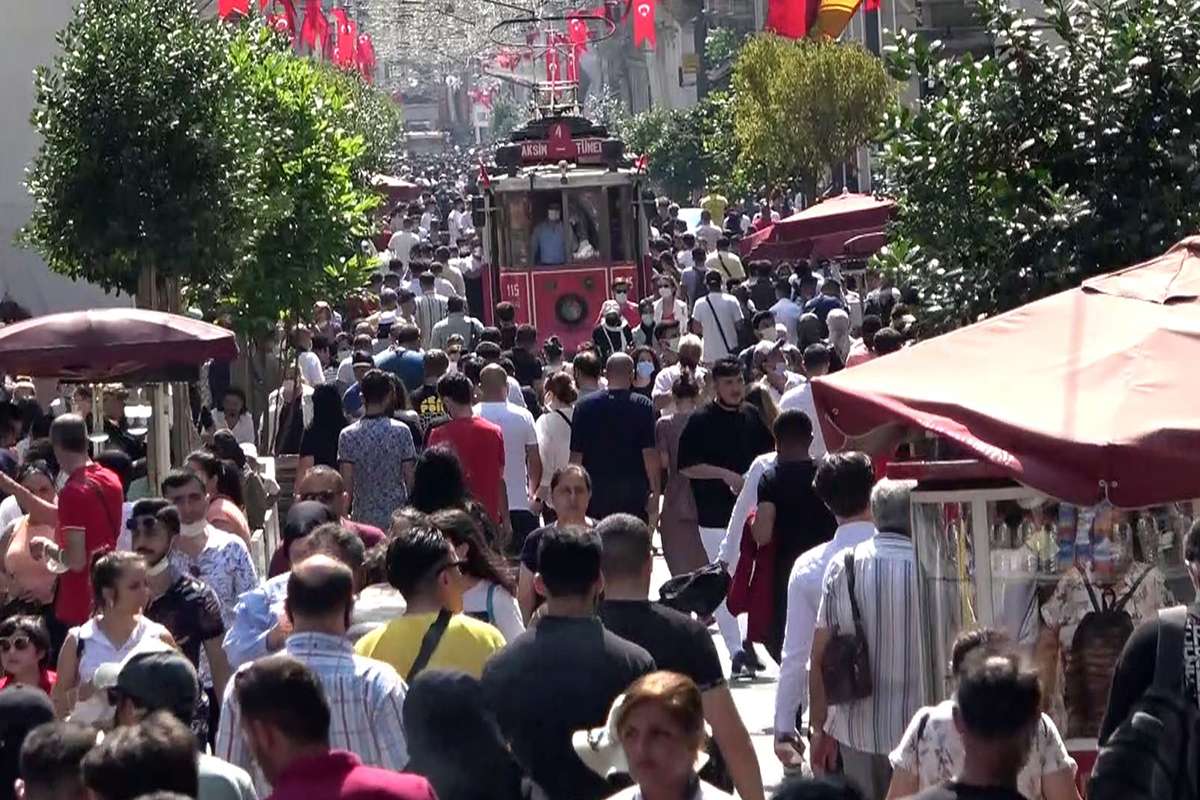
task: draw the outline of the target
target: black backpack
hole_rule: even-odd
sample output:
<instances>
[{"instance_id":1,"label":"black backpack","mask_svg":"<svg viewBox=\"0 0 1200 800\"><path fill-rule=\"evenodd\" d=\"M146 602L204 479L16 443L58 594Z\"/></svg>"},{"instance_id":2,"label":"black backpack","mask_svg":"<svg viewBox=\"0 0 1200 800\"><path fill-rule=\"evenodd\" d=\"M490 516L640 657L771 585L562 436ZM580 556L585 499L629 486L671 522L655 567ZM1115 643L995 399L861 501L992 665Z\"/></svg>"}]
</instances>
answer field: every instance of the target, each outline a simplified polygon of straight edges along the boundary
<instances>
[{"instance_id":1,"label":"black backpack","mask_svg":"<svg viewBox=\"0 0 1200 800\"><path fill-rule=\"evenodd\" d=\"M1125 607L1151 570L1146 568L1133 582L1129 589L1119 599L1111 588L1102 589L1098 602L1096 591L1084 571L1083 581L1092 609L1083 616L1074 632L1069 650L1065 653L1063 672L1063 698L1067 716L1067 737L1072 738L1095 738L1098 734L1106 706L1115 666L1126 643L1134 629L1134 621Z\"/></svg>"},{"instance_id":2,"label":"black backpack","mask_svg":"<svg viewBox=\"0 0 1200 800\"><path fill-rule=\"evenodd\" d=\"M1183 679L1185 626L1188 611L1185 605L1159 611L1160 620L1153 682L1134 707L1130 716L1119 725L1099 753L1088 784L1088 800L1197 800L1200 777L1200 709L1185 696Z\"/></svg>"}]
</instances>

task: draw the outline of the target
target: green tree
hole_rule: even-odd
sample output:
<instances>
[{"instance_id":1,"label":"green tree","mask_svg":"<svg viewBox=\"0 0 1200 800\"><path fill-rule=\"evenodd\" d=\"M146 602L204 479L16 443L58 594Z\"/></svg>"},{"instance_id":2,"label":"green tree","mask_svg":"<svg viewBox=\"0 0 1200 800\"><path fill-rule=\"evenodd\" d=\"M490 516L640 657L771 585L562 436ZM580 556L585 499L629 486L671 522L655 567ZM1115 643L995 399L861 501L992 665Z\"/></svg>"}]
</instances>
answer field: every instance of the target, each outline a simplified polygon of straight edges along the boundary
<instances>
[{"instance_id":1,"label":"green tree","mask_svg":"<svg viewBox=\"0 0 1200 800\"><path fill-rule=\"evenodd\" d=\"M620 133L629 151L647 156L647 173L650 180L657 188L674 198L684 200L692 191L701 191L709 187L730 190L733 184L734 144L729 134L730 98L725 92L712 92L694 106L686 109L652 109L633 116L622 125Z\"/></svg>"},{"instance_id":2,"label":"green tree","mask_svg":"<svg viewBox=\"0 0 1200 800\"><path fill-rule=\"evenodd\" d=\"M887 191L900 202L891 237L896 247L883 255L887 265L920 290L926 318L935 330L954 327L1077 284L1082 278L1152 257L1200 225L1200 164L1197 160L1200 120L1200 5L1152 0L1131 0L1097 5L1056 0L1045 1L1045 14L1062 46L1047 41L1034 25L998 0L980 0L980 14L998 46L994 58L947 60L912 34L902 33L890 53L890 68L897 77L915 75L928 89L926 98L912 109L896 109L887 124L891 133L883 153Z\"/></svg>"},{"instance_id":3,"label":"green tree","mask_svg":"<svg viewBox=\"0 0 1200 800\"><path fill-rule=\"evenodd\" d=\"M142 270L153 267L161 277L200 278L234 269L246 256L255 211L246 203L254 195L253 142L235 114L237 88L224 72L226 36L217 26L201 23L190 0L136 0L118 5L104 0L81 0L71 21L58 37L62 52L51 68L39 68L35 78L36 106L31 119L43 140L28 173L28 187L34 199L33 211L22 238L37 248L55 272L92 281L106 289L135 293Z\"/></svg>"},{"instance_id":4,"label":"green tree","mask_svg":"<svg viewBox=\"0 0 1200 800\"><path fill-rule=\"evenodd\" d=\"M848 158L875 134L893 100L893 85L878 58L856 44L807 39L793 40L767 33L754 36L744 44L734 66L732 120L738 152L737 165L744 181L774 189L797 180L810 198L816 195L822 178L832 165Z\"/></svg>"}]
</instances>

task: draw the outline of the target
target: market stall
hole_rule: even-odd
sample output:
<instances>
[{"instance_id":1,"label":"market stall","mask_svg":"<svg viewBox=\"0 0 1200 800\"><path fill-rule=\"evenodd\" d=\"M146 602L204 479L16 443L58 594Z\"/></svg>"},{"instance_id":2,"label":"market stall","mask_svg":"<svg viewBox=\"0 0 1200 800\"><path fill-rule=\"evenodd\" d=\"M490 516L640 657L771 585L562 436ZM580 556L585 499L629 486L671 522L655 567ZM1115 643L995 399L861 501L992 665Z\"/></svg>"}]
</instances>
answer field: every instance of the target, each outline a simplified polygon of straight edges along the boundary
<instances>
[{"instance_id":1,"label":"market stall","mask_svg":"<svg viewBox=\"0 0 1200 800\"><path fill-rule=\"evenodd\" d=\"M814 382L814 396L826 442L833 448L875 440L895 442L903 430L917 460L889 465L888 475L918 479L913 511L924 635L921 642L929 701L947 696L949 645L962 629L981 624L1005 628L1039 663L1052 714L1087 774L1114 664L1132 628L1164 606L1192 599L1193 590L1182 561L1182 540L1200 506L1200 411L1191 374L1200 354L1200 237L1191 237L1149 262L1085 281L1083 285Z\"/></svg>"},{"instance_id":2,"label":"market stall","mask_svg":"<svg viewBox=\"0 0 1200 800\"><path fill-rule=\"evenodd\" d=\"M895 201L866 194L843 192L783 219L743 239L740 248L743 258L778 260L803 258L818 259L838 259L847 254L847 244L857 239L853 254L859 258L876 252L886 241L884 231L895 206Z\"/></svg>"}]
</instances>

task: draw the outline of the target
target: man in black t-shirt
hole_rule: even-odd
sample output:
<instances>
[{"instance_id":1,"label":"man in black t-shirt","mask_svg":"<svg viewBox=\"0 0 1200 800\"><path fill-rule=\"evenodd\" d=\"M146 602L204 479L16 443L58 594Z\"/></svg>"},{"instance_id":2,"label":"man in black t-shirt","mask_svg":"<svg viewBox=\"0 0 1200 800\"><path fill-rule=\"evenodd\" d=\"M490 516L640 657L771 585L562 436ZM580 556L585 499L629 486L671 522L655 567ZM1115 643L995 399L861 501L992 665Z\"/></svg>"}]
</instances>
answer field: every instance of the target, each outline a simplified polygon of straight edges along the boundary
<instances>
[{"instance_id":1,"label":"man in black t-shirt","mask_svg":"<svg viewBox=\"0 0 1200 800\"><path fill-rule=\"evenodd\" d=\"M419 415L423 431L427 434L435 427L449 420L449 416L437 391L437 382L449 370L449 357L443 350L432 349L425 352L423 357L424 371L424 382L411 396L412 409Z\"/></svg>"},{"instance_id":2,"label":"man in black t-shirt","mask_svg":"<svg viewBox=\"0 0 1200 800\"><path fill-rule=\"evenodd\" d=\"M512 348L507 354L513 365L516 379L522 388L532 388L540 404L542 392L544 367L543 361L535 352L537 345L537 330L532 325L522 324L517 327Z\"/></svg>"},{"instance_id":3,"label":"man in black t-shirt","mask_svg":"<svg viewBox=\"0 0 1200 800\"><path fill-rule=\"evenodd\" d=\"M614 353L606 363L607 390L597 392L579 401L572 416L570 462L583 465L591 477L593 486L588 515L596 519L615 513L629 513L655 524L660 490L661 472L655 440L655 411L649 398L631 392L634 369L633 361L626 353Z\"/></svg>"},{"instance_id":4,"label":"man in black t-shirt","mask_svg":"<svg viewBox=\"0 0 1200 800\"><path fill-rule=\"evenodd\" d=\"M776 463L766 469L758 484L758 504L752 531L753 538L760 547L774 542L774 615L766 648L777 663L781 663L786 617L788 581L795 561L803 552L832 539L838 523L814 490L816 467L809 454L813 438L813 423L803 411L792 409L782 412L776 419L773 428L778 458Z\"/></svg>"},{"instance_id":5,"label":"man in black t-shirt","mask_svg":"<svg viewBox=\"0 0 1200 800\"><path fill-rule=\"evenodd\" d=\"M492 657L484 667L481 686L515 757L551 800L598 800L612 793L612 787L577 756L572 745L573 732L603 725L614 700L637 678L655 669L654 659L643 649L606 630L594 612L603 587L600 538L592 531L549 529L542 537L538 558L537 589L547 597L545 616Z\"/></svg>"},{"instance_id":6,"label":"man in black t-shirt","mask_svg":"<svg viewBox=\"0 0 1200 800\"><path fill-rule=\"evenodd\" d=\"M962 767L951 780L938 786L932 786L914 796L912 800L1023 800L1017 789L1017 777L1028 758L1041 717L1041 691L1036 671L1022 667L1017 656L980 653L968 657L968 663L957 687L954 720L961 736L964 753Z\"/></svg>"},{"instance_id":7,"label":"man in black t-shirt","mask_svg":"<svg viewBox=\"0 0 1200 800\"><path fill-rule=\"evenodd\" d=\"M703 546L710 559L716 559L747 470L757 456L770 451L774 446L773 438L756 408L744 402L745 382L739 363L733 358L723 358L714 363L710 374L715 385L715 399L692 414L681 433L678 454L678 466L681 473L690 480L697 510L699 530ZM736 622L723 602L716 615L721 634L738 672L746 657L741 651L741 637Z\"/></svg>"},{"instance_id":8,"label":"man in black t-shirt","mask_svg":"<svg viewBox=\"0 0 1200 800\"><path fill-rule=\"evenodd\" d=\"M605 600L600 604L599 615L606 628L621 637L645 648L654 659L658 668L687 675L700 688L705 718L711 728L739 797L749 800L763 798L763 787L757 759L747 730L735 705L724 676L715 647L705 625L691 617L648 599L652 567L651 532L645 523L631 515L617 514L605 518L595 527L603 546L602 566L605 583Z\"/></svg>"},{"instance_id":9,"label":"man in black t-shirt","mask_svg":"<svg viewBox=\"0 0 1200 800\"><path fill-rule=\"evenodd\" d=\"M217 706L216 700L222 696L231 671L222 643L225 631L219 598L209 585L180 571L171 564L169 557L173 541L180 531L180 512L168 501L161 498L145 498L134 503L127 525L131 532L131 548L145 559L150 600L144 610L145 616L167 628L183 653L196 669L200 671L200 653L202 646L209 666L201 678L203 685L191 723L193 731L202 742L209 741L210 723L214 722L210 715Z\"/></svg>"}]
</instances>

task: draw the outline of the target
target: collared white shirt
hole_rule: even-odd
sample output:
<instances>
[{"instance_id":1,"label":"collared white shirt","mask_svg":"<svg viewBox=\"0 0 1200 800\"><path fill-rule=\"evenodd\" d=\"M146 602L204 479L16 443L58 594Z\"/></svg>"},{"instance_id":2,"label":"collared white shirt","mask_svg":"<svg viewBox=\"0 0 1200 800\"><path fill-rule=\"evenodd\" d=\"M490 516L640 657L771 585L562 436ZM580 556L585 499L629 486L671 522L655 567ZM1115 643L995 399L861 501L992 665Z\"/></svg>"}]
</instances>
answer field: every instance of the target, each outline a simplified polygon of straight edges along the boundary
<instances>
[{"instance_id":1,"label":"collared white shirt","mask_svg":"<svg viewBox=\"0 0 1200 800\"><path fill-rule=\"evenodd\" d=\"M920 666L916 568L913 544L908 536L882 531L853 549L857 599L860 608L870 661L873 694L869 698L830 707L824 730L839 742L866 753L887 755L900 739L913 715L922 704L922 672ZM817 616L817 626L830 632L854 630L846 574L841 558L832 558L828 566L825 583Z\"/></svg>"},{"instance_id":2,"label":"collared white shirt","mask_svg":"<svg viewBox=\"0 0 1200 800\"><path fill-rule=\"evenodd\" d=\"M775 730L782 733L793 730L797 709L807 707L809 664L813 634L828 564L838 554L872 538L877 533L873 522L859 521L840 524L830 541L816 546L802 553L794 564L788 580L785 630L775 706Z\"/></svg>"},{"instance_id":3,"label":"collared white shirt","mask_svg":"<svg viewBox=\"0 0 1200 800\"><path fill-rule=\"evenodd\" d=\"M740 545L745 523L751 511L757 508L759 483L763 474L777 464L777 453L771 451L755 458L744 477L743 486L736 499L726 531L726 535L720 546L718 558L728 564L730 575L735 572L740 552Z\"/></svg>"},{"instance_id":4,"label":"collared white shirt","mask_svg":"<svg viewBox=\"0 0 1200 800\"><path fill-rule=\"evenodd\" d=\"M801 306L788 298L780 298L769 309L774 315L777 323L782 323L785 327L788 342L794 345L798 343L798 321L803 312Z\"/></svg>"},{"instance_id":5,"label":"collared white shirt","mask_svg":"<svg viewBox=\"0 0 1200 800\"><path fill-rule=\"evenodd\" d=\"M301 661L315 673L322 685L331 711L330 742L331 748L348 750L358 755L364 764L399 771L403 769L409 760L401 714L406 692L405 684L393 667L383 662L356 655L347 638L320 633L306 632L289 635L284 648L287 654ZM270 793L269 786L257 766L240 727L240 713L232 679L227 686L222 705L215 755L248 771L253 777L260 796L265 797Z\"/></svg>"},{"instance_id":6,"label":"collared white shirt","mask_svg":"<svg viewBox=\"0 0 1200 800\"><path fill-rule=\"evenodd\" d=\"M819 461L826 454L827 449L812 393L811 381L806 381L785 392L779 402L780 412L795 409L802 411L809 417L813 428L813 439L810 448L810 456L815 461Z\"/></svg>"},{"instance_id":7,"label":"collared white shirt","mask_svg":"<svg viewBox=\"0 0 1200 800\"><path fill-rule=\"evenodd\" d=\"M451 280L447 278L444 271L442 275L436 275L434 281L434 290L435 294L447 298L461 295ZM410 281L409 288L418 298L423 294L419 278L415 278Z\"/></svg>"}]
</instances>

